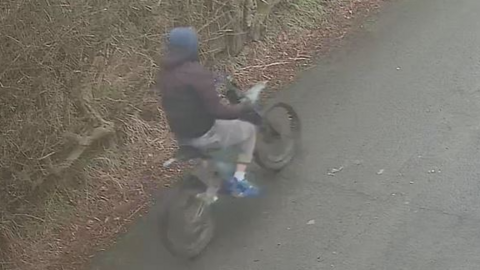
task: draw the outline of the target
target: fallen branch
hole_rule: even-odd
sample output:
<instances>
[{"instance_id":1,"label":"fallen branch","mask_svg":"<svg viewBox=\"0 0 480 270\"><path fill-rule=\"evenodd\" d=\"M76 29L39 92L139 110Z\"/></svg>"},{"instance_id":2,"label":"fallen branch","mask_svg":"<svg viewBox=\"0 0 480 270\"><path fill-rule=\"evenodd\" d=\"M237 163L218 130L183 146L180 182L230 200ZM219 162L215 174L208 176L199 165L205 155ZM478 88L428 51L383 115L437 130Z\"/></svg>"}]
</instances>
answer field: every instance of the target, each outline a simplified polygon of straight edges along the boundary
<instances>
[{"instance_id":1,"label":"fallen branch","mask_svg":"<svg viewBox=\"0 0 480 270\"><path fill-rule=\"evenodd\" d=\"M281 65L290 64L296 61L302 61L310 59L311 58L303 57L298 57L296 58L290 58L288 59L292 61L285 61L270 63L271 64L259 65L249 66L239 69L239 71L250 70L248 69L258 68L262 68L264 69L272 66L276 66Z\"/></svg>"},{"instance_id":2,"label":"fallen branch","mask_svg":"<svg viewBox=\"0 0 480 270\"><path fill-rule=\"evenodd\" d=\"M81 155L85 152L85 150L95 142L104 138L114 133L114 124L108 121L104 121L104 125L98 127L94 129L90 135L85 136L81 136L77 134L67 133L65 136L77 142L77 146L74 148L63 162L57 165L50 164L49 167L51 173L56 176L60 176L63 171L71 166L75 161L79 159Z\"/></svg>"},{"instance_id":3,"label":"fallen branch","mask_svg":"<svg viewBox=\"0 0 480 270\"><path fill-rule=\"evenodd\" d=\"M284 61L282 62L277 62L264 65L258 65L250 66L239 69L239 71L250 70L248 69L259 68L265 68L273 66L282 65L287 64L292 62L288 62Z\"/></svg>"}]
</instances>

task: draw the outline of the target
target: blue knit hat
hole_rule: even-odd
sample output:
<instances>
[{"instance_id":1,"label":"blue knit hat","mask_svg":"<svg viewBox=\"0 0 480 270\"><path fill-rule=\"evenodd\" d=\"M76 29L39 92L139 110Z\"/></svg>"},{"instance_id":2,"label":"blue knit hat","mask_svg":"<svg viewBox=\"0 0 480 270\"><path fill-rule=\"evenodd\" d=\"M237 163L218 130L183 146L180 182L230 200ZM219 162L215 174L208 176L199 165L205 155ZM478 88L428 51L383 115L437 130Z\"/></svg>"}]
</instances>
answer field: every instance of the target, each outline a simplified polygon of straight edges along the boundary
<instances>
[{"instance_id":1,"label":"blue knit hat","mask_svg":"<svg viewBox=\"0 0 480 270\"><path fill-rule=\"evenodd\" d=\"M184 53L187 58L194 60L198 58L198 54L199 46L198 36L196 32L193 28L187 27L179 27L175 28L169 33L167 45L169 50Z\"/></svg>"}]
</instances>

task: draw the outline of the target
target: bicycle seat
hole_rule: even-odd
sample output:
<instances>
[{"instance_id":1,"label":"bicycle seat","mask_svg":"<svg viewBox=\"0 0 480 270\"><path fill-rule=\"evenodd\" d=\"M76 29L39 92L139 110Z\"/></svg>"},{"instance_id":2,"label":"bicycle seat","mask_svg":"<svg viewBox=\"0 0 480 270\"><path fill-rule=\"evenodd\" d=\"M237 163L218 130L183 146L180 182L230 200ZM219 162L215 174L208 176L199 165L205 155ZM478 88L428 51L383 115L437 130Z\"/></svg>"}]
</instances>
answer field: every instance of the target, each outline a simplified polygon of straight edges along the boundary
<instances>
[{"instance_id":1,"label":"bicycle seat","mask_svg":"<svg viewBox=\"0 0 480 270\"><path fill-rule=\"evenodd\" d=\"M180 146L180 147L173 156L178 160L185 161L196 159L206 159L207 155L201 150L192 146Z\"/></svg>"}]
</instances>

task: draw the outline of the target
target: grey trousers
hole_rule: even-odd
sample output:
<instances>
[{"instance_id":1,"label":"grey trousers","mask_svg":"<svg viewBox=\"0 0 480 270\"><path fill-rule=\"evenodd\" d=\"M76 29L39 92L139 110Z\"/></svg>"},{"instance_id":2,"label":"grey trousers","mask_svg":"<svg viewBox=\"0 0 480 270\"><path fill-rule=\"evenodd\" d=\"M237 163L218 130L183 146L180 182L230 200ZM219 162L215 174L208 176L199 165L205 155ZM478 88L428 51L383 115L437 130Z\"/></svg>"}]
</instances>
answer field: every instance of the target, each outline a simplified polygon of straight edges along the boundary
<instances>
[{"instance_id":1,"label":"grey trousers","mask_svg":"<svg viewBox=\"0 0 480 270\"><path fill-rule=\"evenodd\" d=\"M256 141L256 127L251 123L239 120L217 120L212 128L204 136L192 140L188 143L193 146L206 151L220 149L226 149L232 147L236 147L239 151L237 163L248 164L252 162Z\"/></svg>"}]
</instances>

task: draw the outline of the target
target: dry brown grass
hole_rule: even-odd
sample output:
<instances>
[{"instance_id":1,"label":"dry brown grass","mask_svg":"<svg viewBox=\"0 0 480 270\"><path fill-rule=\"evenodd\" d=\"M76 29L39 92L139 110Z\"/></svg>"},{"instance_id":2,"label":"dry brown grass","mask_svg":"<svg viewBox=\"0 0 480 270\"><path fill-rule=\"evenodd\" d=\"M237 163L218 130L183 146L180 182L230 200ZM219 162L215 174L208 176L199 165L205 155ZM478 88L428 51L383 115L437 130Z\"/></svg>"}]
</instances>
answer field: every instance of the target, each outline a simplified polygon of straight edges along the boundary
<instances>
[{"instance_id":1,"label":"dry brown grass","mask_svg":"<svg viewBox=\"0 0 480 270\"><path fill-rule=\"evenodd\" d=\"M60 229L83 211L81 219L110 207L101 205L119 194L122 201L128 201L132 191L141 189L142 181L126 182L137 171L147 172L153 165L147 163L153 156L157 162L170 154L174 146L149 87L154 77L164 35L172 26L195 25L202 39L202 57L212 61L216 54L224 51L237 53L248 31L244 24L245 16L256 20L243 6L253 2L246 0L229 2L212 0L181 1L135 0L103 1L97 0L6 0L0 3L0 128L0 254L7 259L0 258L0 266L26 269L30 267L41 269L36 258L42 258L47 261L58 254L47 256L47 252L58 253L60 243L37 240L55 236ZM156 153L146 153L145 149L156 149Z\"/></svg>"},{"instance_id":2,"label":"dry brown grass","mask_svg":"<svg viewBox=\"0 0 480 270\"><path fill-rule=\"evenodd\" d=\"M5 1L1 2L0 57L3 64L0 71L1 93L0 97L1 149L0 163L1 171L0 199L1 233L14 244L17 239L30 239L45 231L44 224L50 224L69 213L75 192L81 190L85 174L84 168L88 168L90 151L100 150L103 145L95 141L126 127L119 120L135 114L136 108L145 92L137 90L146 87L153 76L152 58L156 57L152 47L159 46L161 40L158 34L147 28L139 29L134 20L145 20L145 25L158 21L153 11L139 5L143 2L118 1L114 4L103 1L46 1Z\"/></svg>"}]
</instances>

